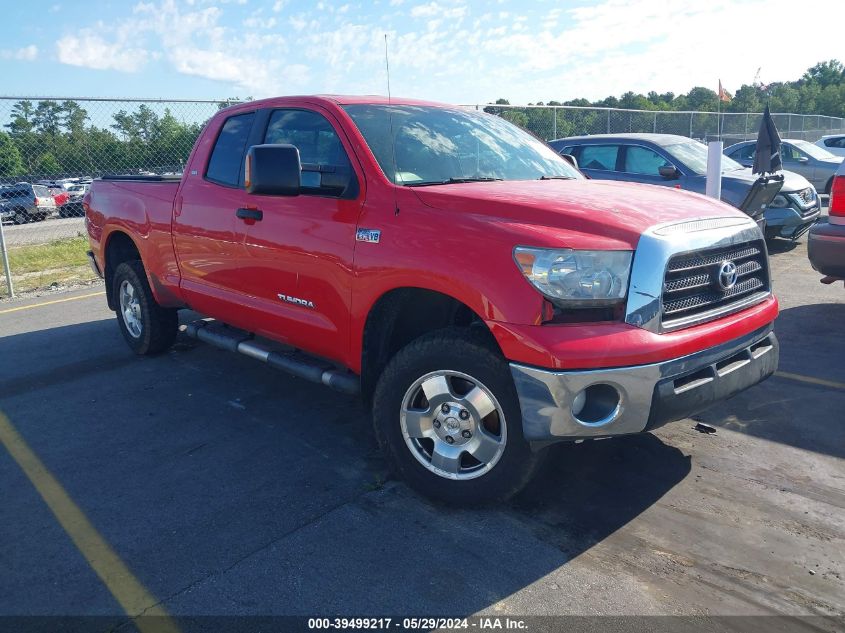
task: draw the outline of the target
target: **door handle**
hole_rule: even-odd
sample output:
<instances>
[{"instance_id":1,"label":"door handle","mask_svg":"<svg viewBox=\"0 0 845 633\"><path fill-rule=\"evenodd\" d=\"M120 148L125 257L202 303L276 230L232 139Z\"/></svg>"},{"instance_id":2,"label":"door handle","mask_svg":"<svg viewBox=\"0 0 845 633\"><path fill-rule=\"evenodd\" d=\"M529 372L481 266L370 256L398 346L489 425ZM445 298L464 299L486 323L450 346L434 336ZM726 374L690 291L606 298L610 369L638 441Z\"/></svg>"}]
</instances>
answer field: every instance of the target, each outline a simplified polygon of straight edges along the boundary
<instances>
[{"instance_id":1,"label":"door handle","mask_svg":"<svg viewBox=\"0 0 845 633\"><path fill-rule=\"evenodd\" d=\"M236 212L236 216L241 219L248 220L259 221L263 219L263 213L260 209L239 208Z\"/></svg>"}]
</instances>

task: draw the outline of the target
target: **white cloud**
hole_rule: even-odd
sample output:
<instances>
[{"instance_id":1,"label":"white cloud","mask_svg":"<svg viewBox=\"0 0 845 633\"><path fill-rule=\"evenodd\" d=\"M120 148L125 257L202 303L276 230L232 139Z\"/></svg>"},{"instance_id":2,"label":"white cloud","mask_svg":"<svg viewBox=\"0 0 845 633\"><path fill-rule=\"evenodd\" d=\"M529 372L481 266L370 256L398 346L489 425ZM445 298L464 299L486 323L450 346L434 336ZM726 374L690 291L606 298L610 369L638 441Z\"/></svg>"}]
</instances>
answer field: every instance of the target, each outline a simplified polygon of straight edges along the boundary
<instances>
[{"instance_id":1,"label":"white cloud","mask_svg":"<svg viewBox=\"0 0 845 633\"><path fill-rule=\"evenodd\" d=\"M410 13L412 17L419 18L458 18L462 17L466 14L467 8L462 6L445 7L436 2L432 2L427 4L417 5L412 8Z\"/></svg>"},{"instance_id":2,"label":"white cloud","mask_svg":"<svg viewBox=\"0 0 845 633\"><path fill-rule=\"evenodd\" d=\"M763 65L765 81L794 79L815 62L841 56L836 21L814 23L814 36L787 50L771 46L737 48L720 36L728 28L737 32L783 32L783 11L792 0L714 0L698 3L667 3L663 0L606 0L584 7L558 3L553 7L516 0L483 4L441 0L389 0L379 4L322 0L323 11L316 8L321 0L250 0L248 7L239 6L242 0L139 0L128 17L108 24L87 23L63 33L59 25L58 58L62 63L132 72L157 59L177 72L221 82L220 94L241 93L257 97L296 92L385 93L384 34L389 36L392 88L396 95L462 102L483 102L504 96L515 102L585 97L595 99L628 91L686 92L694 85L713 86L720 78L730 91L751 80L757 67ZM802 11L809 15L831 15L843 0L803 0ZM9 60L16 51L1 51L0 56Z\"/></svg>"},{"instance_id":3,"label":"white cloud","mask_svg":"<svg viewBox=\"0 0 845 633\"><path fill-rule=\"evenodd\" d=\"M122 41L108 42L89 29L81 31L79 35L65 36L57 40L57 52L59 61L66 64L102 70L116 70L130 72L139 71L146 63L149 53L145 49L128 46Z\"/></svg>"},{"instance_id":4,"label":"white cloud","mask_svg":"<svg viewBox=\"0 0 845 633\"><path fill-rule=\"evenodd\" d=\"M5 59L23 61L34 61L38 56L38 49L36 45L29 45L18 49L10 50L0 50L0 59Z\"/></svg>"}]
</instances>

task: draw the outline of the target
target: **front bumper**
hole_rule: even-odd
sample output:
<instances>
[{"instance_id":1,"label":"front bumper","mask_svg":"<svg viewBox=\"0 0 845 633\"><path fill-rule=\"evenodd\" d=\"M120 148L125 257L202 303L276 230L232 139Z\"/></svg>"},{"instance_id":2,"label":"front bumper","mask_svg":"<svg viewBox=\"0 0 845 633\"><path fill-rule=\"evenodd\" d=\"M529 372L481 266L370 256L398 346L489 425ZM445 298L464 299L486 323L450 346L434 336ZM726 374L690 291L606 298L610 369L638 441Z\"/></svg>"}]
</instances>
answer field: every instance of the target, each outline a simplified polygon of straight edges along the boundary
<instances>
[{"instance_id":1,"label":"front bumper","mask_svg":"<svg viewBox=\"0 0 845 633\"><path fill-rule=\"evenodd\" d=\"M809 230L821 218L821 202L817 199L815 204L808 208L802 209L794 207L778 208L768 208L765 212L767 236L776 236L794 240L800 237Z\"/></svg>"},{"instance_id":2,"label":"front bumper","mask_svg":"<svg viewBox=\"0 0 845 633\"><path fill-rule=\"evenodd\" d=\"M733 341L690 355L654 364L606 369L556 372L514 363L510 365L522 411L524 437L531 442L547 442L622 435L650 430L671 421L685 418L760 382L774 373L778 364L779 345L771 324ZM573 405L584 390L590 395L576 404L577 415L573 413Z\"/></svg>"},{"instance_id":3,"label":"front bumper","mask_svg":"<svg viewBox=\"0 0 845 633\"><path fill-rule=\"evenodd\" d=\"M824 223L817 224L811 229L808 239L808 257L813 268L817 271L826 276L840 279L845 277L845 225Z\"/></svg>"}]
</instances>

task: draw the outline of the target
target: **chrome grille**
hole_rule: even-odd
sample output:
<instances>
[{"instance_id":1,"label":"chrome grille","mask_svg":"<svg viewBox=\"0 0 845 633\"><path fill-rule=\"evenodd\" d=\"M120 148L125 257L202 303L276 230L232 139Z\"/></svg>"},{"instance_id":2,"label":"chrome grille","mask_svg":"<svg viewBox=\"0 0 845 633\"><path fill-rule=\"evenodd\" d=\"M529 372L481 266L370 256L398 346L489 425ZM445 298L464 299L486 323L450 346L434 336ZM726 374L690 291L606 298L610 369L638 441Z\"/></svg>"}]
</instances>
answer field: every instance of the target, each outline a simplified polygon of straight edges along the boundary
<instances>
[{"instance_id":1,"label":"chrome grille","mask_svg":"<svg viewBox=\"0 0 845 633\"><path fill-rule=\"evenodd\" d=\"M664 330L675 329L706 321L750 305L768 294L770 290L769 275L765 245L762 241L753 241L728 247L707 249L691 253L684 253L673 256L669 261L664 279L662 298L662 324ZM733 262L736 266L736 284L726 290L719 284L719 272L723 262Z\"/></svg>"}]
</instances>

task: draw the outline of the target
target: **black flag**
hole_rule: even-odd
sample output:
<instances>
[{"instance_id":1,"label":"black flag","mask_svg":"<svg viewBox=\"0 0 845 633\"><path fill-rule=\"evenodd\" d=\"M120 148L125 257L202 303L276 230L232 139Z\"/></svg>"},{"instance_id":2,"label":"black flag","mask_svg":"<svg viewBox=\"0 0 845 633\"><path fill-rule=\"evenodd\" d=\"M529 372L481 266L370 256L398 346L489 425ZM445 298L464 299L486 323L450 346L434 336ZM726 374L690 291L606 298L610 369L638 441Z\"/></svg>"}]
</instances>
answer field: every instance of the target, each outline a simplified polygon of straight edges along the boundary
<instances>
[{"instance_id":1,"label":"black flag","mask_svg":"<svg viewBox=\"0 0 845 633\"><path fill-rule=\"evenodd\" d=\"M757 139L752 173L757 174L773 173L782 170L781 149L781 140L778 132L770 114L769 106L766 105Z\"/></svg>"}]
</instances>

